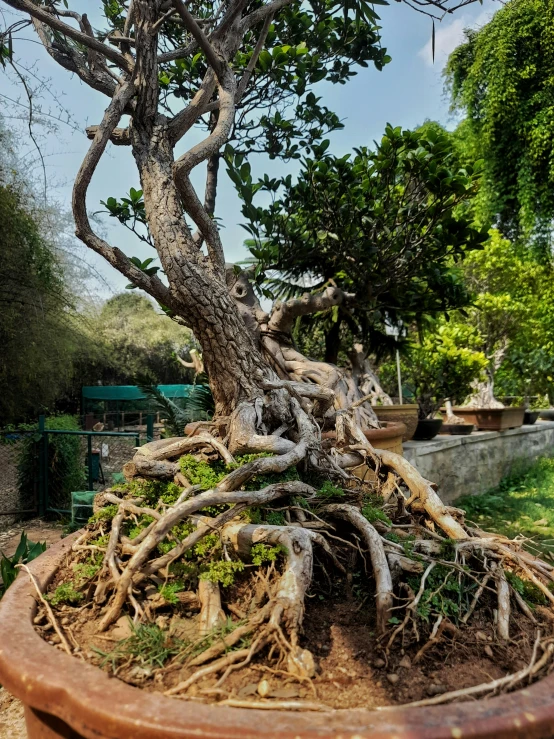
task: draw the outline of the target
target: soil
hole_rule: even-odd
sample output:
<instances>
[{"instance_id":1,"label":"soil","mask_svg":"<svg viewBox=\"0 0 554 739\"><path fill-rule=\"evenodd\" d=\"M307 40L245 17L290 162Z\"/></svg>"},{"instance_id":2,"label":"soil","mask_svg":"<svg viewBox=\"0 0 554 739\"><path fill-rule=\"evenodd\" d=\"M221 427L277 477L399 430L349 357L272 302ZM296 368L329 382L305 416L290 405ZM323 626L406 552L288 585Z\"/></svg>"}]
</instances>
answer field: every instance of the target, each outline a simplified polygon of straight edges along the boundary
<instances>
[{"instance_id":1,"label":"soil","mask_svg":"<svg viewBox=\"0 0 554 739\"><path fill-rule=\"evenodd\" d=\"M23 704L18 700L14 698L4 689L0 686L0 735L1 739L27 739L27 734L25 724Z\"/></svg>"},{"instance_id":2,"label":"soil","mask_svg":"<svg viewBox=\"0 0 554 739\"><path fill-rule=\"evenodd\" d=\"M63 529L62 525L54 521L46 521L37 518L12 525L9 530L0 532L0 552L2 552L9 558L14 554L21 537L21 533L25 531L30 541L35 542L46 542L47 546L54 544L62 538L63 534Z\"/></svg>"},{"instance_id":3,"label":"soil","mask_svg":"<svg viewBox=\"0 0 554 739\"><path fill-rule=\"evenodd\" d=\"M313 654L317 672L312 680L296 678L289 673L268 667L267 654L262 653L248 666L231 673L221 686L217 685L219 675L205 677L193 685L183 698L210 702L231 699L245 701L260 700L259 687L262 680L268 681L266 699L285 701L310 701L334 708L367 708L408 703L502 677L525 667L530 661L536 626L520 613L512 609L510 642L505 644L497 640L492 626L494 599L484 599L482 608L474 613L468 626L451 636L444 636L417 661L416 656L429 637L422 627L419 642L411 629L398 638L388 653L375 635L375 614L369 590L351 588L352 579L337 578L331 585L316 567L313 588L308 598L304 620L305 632L301 645ZM100 613L91 603L91 607L60 606L56 611L60 624L68 630L79 645L85 659L112 673L111 658L105 656L123 639L131 635L130 620L125 615L105 634L96 633ZM136 661L122 666L119 662L116 676L126 682L149 691L166 691L191 675L193 670L170 658L162 669L138 665ZM182 638L195 639L198 614L170 607L158 611L157 625ZM240 612L246 580L224 591L227 616L238 622L232 611ZM553 621L546 619L540 626L543 638L554 633ZM59 641L51 628L36 627L51 644ZM69 579L69 571L61 568L51 588Z\"/></svg>"}]
</instances>

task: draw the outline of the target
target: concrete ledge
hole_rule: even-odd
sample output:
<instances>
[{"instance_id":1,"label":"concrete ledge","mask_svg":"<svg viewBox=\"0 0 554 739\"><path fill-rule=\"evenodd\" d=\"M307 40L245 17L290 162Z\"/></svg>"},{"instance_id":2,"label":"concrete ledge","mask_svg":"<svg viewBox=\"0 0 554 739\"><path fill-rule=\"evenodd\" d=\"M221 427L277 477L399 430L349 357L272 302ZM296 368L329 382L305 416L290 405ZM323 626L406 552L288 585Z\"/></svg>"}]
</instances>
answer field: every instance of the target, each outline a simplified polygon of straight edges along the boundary
<instances>
[{"instance_id":1,"label":"concrete ledge","mask_svg":"<svg viewBox=\"0 0 554 739\"><path fill-rule=\"evenodd\" d=\"M424 477L438 484L441 497L447 503L451 502L461 495L482 493L498 484L502 478L511 473L515 467L535 460L544 456L554 456L554 422L538 421L536 424L500 432L478 431L468 436L458 436L440 435L429 441L411 441L404 444L404 455Z\"/></svg>"}]
</instances>

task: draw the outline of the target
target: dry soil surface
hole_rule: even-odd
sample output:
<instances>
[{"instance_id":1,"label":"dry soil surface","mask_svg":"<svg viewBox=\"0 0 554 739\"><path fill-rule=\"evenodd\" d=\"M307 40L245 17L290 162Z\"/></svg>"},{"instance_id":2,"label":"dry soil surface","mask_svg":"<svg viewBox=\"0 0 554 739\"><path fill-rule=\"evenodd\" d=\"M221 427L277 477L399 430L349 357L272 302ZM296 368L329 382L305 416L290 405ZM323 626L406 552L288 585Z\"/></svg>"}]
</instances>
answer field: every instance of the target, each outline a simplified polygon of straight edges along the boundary
<instances>
[{"instance_id":1,"label":"dry soil surface","mask_svg":"<svg viewBox=\"0 0 554 739\"><path fill-rule=\"evenodd\" d=\"M48 521L44 521L40 519L33 519L12 525L8 530L0 532L0 552L3 552L7 557L11 557L14 553L16 549L23 531L25 531L30 541L35 542L46 542L48 547L60 540L62 537L62 526L56 522Z\"/></svg>"},{"instance_id":2,"label":"dry soil surface","mask_svg":"<svg viewBox=\"0 0 554 739\"><path fill-rule=\"evenodd\" d=\"M25 726L23 704L14 698L4 689L0 687L0 739L27 739L27 734Z\"/></svg>"}]
</instances>

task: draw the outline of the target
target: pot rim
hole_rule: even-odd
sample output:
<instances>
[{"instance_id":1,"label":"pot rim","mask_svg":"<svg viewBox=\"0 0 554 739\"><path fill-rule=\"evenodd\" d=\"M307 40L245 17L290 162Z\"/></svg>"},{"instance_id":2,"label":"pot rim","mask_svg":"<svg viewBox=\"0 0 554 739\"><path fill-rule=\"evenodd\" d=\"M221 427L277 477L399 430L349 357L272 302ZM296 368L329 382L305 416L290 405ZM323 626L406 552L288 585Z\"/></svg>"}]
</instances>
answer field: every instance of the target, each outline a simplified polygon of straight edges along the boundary
<instances>
[{"instance_id":1,"label":"pot rim","mask_svg":"<svg viewBox=\"0 0 554 739\"><path fill-rule=\"evenodd\" d=\"M554 674L533 685L510 694L486 700L420 708L395 707L379 711L363 709L337 709L327 712L287 712L223 707L167 698L159 693L147 692L110 677L99 668L79 660L47 644L34 630L32 620L37 608L33 588L26 573L21 572L0 603L0 622L4 637L0 646L0 681L8 691L33 708L57 716L86 738L135 739L252 739L259 736L268 739L330 738L339 739L454 739L498 737L505 739L536 739L551 736L554 729ZM44 590L79 532L54 545L28 566Z\"/></svg>"},{"instance_id":2,"label":"pot rim","mask_svg":"<svg viewBox=\"0 0 554 739\"><path fill-rule=\"evenodd\" d=\"M508 412L525 412L525 406L509 406L502 408L490 408L480 407L476 408L462 407L453 407L452 410L454 414L459 413L486 413L498 415Z\"/></svg>"}]
</instances>

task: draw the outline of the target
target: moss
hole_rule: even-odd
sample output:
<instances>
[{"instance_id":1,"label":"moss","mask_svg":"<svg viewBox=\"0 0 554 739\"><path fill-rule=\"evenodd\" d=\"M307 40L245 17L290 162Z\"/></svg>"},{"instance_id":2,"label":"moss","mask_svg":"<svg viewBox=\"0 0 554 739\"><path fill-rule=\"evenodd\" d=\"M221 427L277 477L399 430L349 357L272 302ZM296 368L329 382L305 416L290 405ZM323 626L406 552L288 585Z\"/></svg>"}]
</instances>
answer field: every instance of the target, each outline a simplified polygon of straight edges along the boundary
<instances>
[{"instance_id":1,"label":"moss","mask_svg":"<svg viewBox=\"0 0 554 739\"><path fill-rule=\"evenodd\" d=\"M89 523L94 523L100 521L111 521L117 513L118 509L118 505L109 505L100 509L89 519Z\"/></svg>"},{"instance_id":2,"label":"moss","mask_svg":"<svg viewBox=\"0 0 554 739\"><path fill-rule=\"evenodd\" d=\"M109 540L110 536L109 534L105 534L105 535L100 536L95 539L90 541L89 544L93 546L103 547L107 547L108 545Z\"/></svg>"},{"instance_id":3,"label":"moss","mask_svg":"<svg viewBox=\"0 0 554 739\"><path fill-rule=\"evenodd\" d=\"M238 560L230 561L217 560L206 564L204 569L200 575L200 579L221 584L224 588L234 584L235 574L244 570L245 566L243 562Z\"/></svg>"},{"instance_id":4,"label":"moss","mask_svg":"<svg viewBox=\"0 0 554 739\"><path fill-rule=\"evenodd\" d=\"M57 606L61 604L66 604L77 605L83 598L83 594L77 591L71 581L66 583L63 583L56 588L54 592L46 597L53 606Z\"/></svg>"},{"instance_id":5,"label":"moss","mask_svg":"<svg viewBox=\"0 0 554 739\"><path fill-rule=\"evenodd\" d=\"M222 462L218 461L210 464L191 455L185 455L179 459L180 468L184 476L190 481L192 485L200 485L202 490L207 490L214 487L228 474L228 470Z\"/></svg>"},{"instance_id":6,"label":"moss","mask_svg":"<svg viewBox=\"0 0 554 739\"><path fill-rule=\"evenodd\" d=\"M217 533L213 533L206 536L194 546L193 551L197 556L202 557L208 554L215 548L220 545L220 538Z\"/></svg>"},{"instance_id":7,"label":"moss","mask_svg":"<svg viewBox=\"0 0 554 739\"><path fill-rule=\"evenodd\" d=\"M77 585L80 587L87 581L93 578L97 573L100 569L101 565L94 563L82 563L73 565L73 570L76 576L77 580Z\"/></svg>"}]
</instances>

